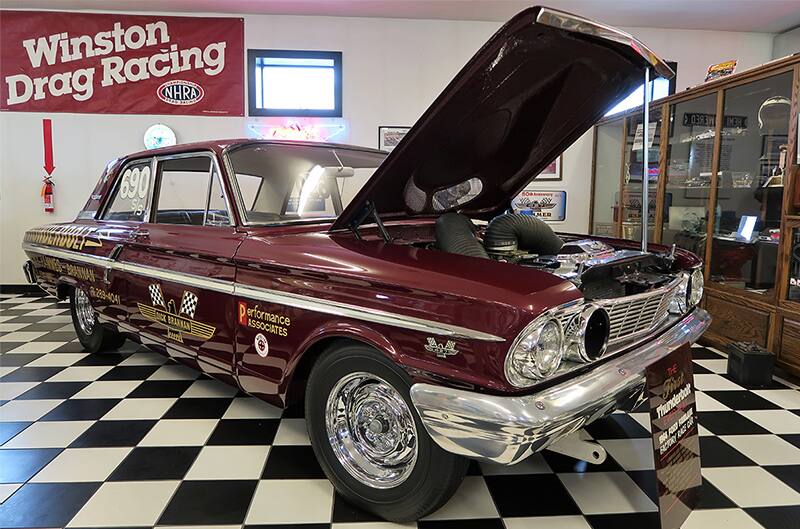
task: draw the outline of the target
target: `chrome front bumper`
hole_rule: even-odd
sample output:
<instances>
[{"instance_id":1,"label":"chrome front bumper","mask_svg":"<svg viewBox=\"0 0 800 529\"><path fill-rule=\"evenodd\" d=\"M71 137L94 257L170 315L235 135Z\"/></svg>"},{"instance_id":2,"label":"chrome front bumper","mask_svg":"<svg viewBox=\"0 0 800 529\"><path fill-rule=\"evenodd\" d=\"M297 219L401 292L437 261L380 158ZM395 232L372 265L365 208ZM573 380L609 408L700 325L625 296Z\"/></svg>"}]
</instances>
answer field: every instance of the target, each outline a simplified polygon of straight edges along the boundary
<instances>
[{"instance_id":1,"label":"chrome front bumper","mask_svg":"<svg viewBox=\"0 0 800 529\"><path fill-rule=\"evenodd\" d=\"M440 447L450 452L481 460L505 464L514 464L616 409L641 393L644 387L646 367L664 357L682 345L695 342L711 323L711 317L706 311L697 308L658 337L632 351L627 352L579 376L531 395L519 396L496 396L422 383L414 384L411 389L411 398L429 434Z\"/></svg>"}]
</instances>

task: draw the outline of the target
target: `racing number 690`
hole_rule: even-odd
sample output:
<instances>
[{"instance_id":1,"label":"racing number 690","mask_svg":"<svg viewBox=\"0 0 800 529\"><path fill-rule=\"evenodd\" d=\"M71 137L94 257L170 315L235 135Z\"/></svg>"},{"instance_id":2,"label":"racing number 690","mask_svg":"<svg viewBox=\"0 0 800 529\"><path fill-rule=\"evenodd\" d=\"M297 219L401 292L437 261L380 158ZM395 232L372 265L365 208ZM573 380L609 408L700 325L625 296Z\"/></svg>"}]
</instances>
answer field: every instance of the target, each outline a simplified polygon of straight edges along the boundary
<instances>
[{"instance_id":1,"label":"racing number 690","mask_svg":"<svg viewBox=\"0 0 800 529\"><path fill-rule=\"evenodd\" d=\"M146 166L142 168L127 169L123 174L120 191L121 199L131 199L131 207L136 215L141 215L144 210L144 200L148 193L150 178L150 168Z\"/></svg>"}]
</instances>

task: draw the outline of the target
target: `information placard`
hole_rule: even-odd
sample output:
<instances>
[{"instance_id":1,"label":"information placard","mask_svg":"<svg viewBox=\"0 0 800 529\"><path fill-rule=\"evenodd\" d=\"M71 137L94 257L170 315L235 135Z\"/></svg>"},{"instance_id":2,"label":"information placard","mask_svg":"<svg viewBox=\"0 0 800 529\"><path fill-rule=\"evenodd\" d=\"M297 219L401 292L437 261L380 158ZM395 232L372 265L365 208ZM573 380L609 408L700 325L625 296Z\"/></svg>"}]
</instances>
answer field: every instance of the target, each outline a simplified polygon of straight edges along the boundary
<instances>
[{"instance_id":1,"label":"information placard","mask_svg":"<svg viewBox=\"0 0 800 529\"><path fill-rule=\"evenodd\" d=\"M659 512L662 529L678 529L697 505L702 482L698 428L690 346L686 344L647 368L646 373L654 454L655 468L658 485Z\"/></svg>"}]
</instances>

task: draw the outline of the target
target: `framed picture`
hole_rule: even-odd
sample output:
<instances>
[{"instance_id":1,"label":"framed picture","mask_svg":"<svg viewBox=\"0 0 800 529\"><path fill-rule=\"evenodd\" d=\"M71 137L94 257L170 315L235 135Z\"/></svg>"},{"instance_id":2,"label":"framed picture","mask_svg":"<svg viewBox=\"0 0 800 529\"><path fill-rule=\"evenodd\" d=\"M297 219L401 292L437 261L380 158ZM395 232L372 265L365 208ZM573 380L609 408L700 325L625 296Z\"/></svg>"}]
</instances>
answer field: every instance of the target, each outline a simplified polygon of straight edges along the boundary
<instances>
[{"instance_id":1,"label":"framed picture","mask_svg":"<svg viewBox=\"0 0 800 529\"><path fill-rule=\"evenodd\" d=\"M562 156L560 156L548 165L534 180L538 182L539 181L562 181Z\"/></svg>"},{"instance_id":2,"label":"framed picture","mask_svg":"<svg viewBox=\"0 0 800 529\"><path fill-rule=\"evenodd\" d=\"M378 126L378 149L386 151L392 151L402 139L410 129L410 127L382 126Z\"/></svg>"},{"instance_id":3,"label":"framed picture","mask_svg":"<svg viewBox=\"0 0 800 529\"><path fill-rule=\"evenodd\" d=\"M566 218L566 204L567 196L566 191L544 191L526 188L512 200L511 205L514 212L537 217L545 221L554 222L564 221Z\"/></svg>"}]
</instances>

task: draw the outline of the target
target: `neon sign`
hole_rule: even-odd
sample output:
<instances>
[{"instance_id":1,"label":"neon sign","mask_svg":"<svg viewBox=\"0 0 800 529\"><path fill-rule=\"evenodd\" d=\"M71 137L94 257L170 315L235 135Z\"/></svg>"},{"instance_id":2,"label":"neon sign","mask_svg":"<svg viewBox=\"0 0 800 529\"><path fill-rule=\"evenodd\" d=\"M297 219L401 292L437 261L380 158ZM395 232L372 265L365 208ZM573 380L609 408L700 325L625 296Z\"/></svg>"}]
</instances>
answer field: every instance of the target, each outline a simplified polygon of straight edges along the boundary
<instances>
[{"instance_id":1,"label":"neon sign","mask_svg":"<svg viewBox=\"0 0 800 529\"><path fill-rule=\"evenodd\" d=\"M248 127L253 134L260 139L272 139L296 141L329 142L335 140L340 142L345 140L347 128L347 123L342 119L309 118L305 119L292 118L276 120L272 119L260 120L249 123Z\"/></svg>"}]
</instances>

